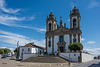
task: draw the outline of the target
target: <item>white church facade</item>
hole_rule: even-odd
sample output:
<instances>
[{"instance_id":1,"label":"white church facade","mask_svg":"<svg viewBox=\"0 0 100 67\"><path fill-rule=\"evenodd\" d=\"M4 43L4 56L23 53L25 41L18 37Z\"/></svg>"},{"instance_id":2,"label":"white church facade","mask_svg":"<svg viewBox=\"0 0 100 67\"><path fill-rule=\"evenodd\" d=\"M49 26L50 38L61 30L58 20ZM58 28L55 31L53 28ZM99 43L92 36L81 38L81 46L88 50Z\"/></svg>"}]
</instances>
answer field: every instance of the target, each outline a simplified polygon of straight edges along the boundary
<instances>
[{"instance_id":1,"label":"white church facade","mask_svg":"<svg viewBox=\"0 0 100 67\"><path fill-rule=\"evenodd\" d=\"M76 42L80 42L81 44L82 31L81 33L80 22L81 17L80 14L79 9L76 8L76 5L71 12L70 10L70 28L66 28L66 23L62 23L64 22L60 19L60 25L57 25L57 21L55 16L54 18L54 14L51 12L49 16L49 18L47 15L46 24L46 35L45 33L46 37L46 50L48 54L52 54L56 53L60 54L58 53L69 52L68 46L72 43Z\"/></svg>"}]
</instances>

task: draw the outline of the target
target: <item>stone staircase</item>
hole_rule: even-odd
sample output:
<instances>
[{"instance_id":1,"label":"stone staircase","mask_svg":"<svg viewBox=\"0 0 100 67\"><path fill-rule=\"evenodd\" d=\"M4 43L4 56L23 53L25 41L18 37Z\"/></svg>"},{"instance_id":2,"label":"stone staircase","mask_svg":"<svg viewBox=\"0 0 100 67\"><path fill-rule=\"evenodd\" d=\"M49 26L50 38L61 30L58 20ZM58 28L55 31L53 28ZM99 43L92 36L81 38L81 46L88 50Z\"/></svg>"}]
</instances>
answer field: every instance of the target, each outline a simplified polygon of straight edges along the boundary
<instances>
[{"instance_id":1,"label":"stone staircase","mask_svg":"<svg viewBox=\"0 0 100 67\"><path fill-rule=\"evenodd\" d=\"M22 62L33 62L36 63L34 62L39 63L68 63L68 61L64 59L57 56L46 56L42 57L31 57L28 59Z\"/></svg>"}]
</instances>

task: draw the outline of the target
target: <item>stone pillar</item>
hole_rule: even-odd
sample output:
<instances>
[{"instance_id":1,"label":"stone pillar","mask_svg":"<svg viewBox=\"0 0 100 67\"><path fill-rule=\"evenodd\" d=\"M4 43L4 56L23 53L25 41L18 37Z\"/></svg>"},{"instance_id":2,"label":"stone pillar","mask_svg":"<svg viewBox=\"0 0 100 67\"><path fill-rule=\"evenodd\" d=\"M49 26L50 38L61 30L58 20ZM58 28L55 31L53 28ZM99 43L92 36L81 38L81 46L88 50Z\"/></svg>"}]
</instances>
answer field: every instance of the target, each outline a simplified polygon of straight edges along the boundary
<instances>
[{"instance_id":1,"label":"stone pillar","mask_svg":"<svg viewBox=\"0 0 100 67\"><path fill-rule=\"evenodd\" d=\"M46 38L46 53L47 51L47 36Z\"/></svg>"},{"instance_id":2,"label":"stone pillar","mask_svg":"<svg viewBox=\"0 0 100 67\"><path fill-rule=\"evenodd\" d=\"M78 34L78 42L80 42L80 34Z\"/></svg>"},{"instance_id":3,"label":"stone pillar","mask_svg":"<svg viewBox=\"0 0 100 67\"><path fill-rule=\"evenodd\" d=\"M70 33L69 37L70 35L70 45L72 42L72 35Z\"/></svg>"},{"instance_id":4,"label":"stone pillar","mask_svg":"<svg viewBox=\"0 0 100 67\"><path fill-rule=\"evenodd\" d=\"M52 54L54 54L54 36L52 36Z\"/></svg>"}]
</instances>

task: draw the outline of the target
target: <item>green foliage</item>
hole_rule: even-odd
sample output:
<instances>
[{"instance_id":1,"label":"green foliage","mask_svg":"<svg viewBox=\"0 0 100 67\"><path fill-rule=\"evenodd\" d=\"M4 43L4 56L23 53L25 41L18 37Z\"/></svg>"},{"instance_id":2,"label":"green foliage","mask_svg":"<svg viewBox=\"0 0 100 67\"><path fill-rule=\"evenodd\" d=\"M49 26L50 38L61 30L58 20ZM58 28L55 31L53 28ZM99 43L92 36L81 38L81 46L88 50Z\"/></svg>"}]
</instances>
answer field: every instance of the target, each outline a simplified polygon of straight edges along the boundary
<instances>
[{"instance_id":1,"label":"green foliage","mask_svg":"<svg viewBox=\"0 0 100 67\"><path fill-rule=\"evenodd\" d=\"M45 54L47 54L47 52L42 53Z\"/></svg>"},{"instance_id":2,"label":"green foliage","mask_svg":"<svg viewBox=\"0 0 100 67\"><path fill-rule=\"evenodd\" d=\"M4 50L2 49L0 49L0 54L4 54Z\"/></svg>"},{"instance_id":3,"label":"green foliage","mask_svg":"<svg viewBox=\"0 0 100 67\"><path fill-rule=\"evenodd\" d=\"M17 52L17 48L15 48L14 52ZM19 46L18 49L20 48Z\"/></svg>"},{"instance_id":4,"label":"green foliage","mask_svg":"<svg viewBox=\"0 0 100 67\"><path fill-rule=\"evenodd\" d=\"M11 52L11 50L6 48L2 48L1 50L0 48L0 54L7 54Z\"/></svg>"},{"instance_id":5,"label":"green foliage","mask_svg":"<svg viewBox=\"0 0 100 67\"><path fill-rule=\"evenodd\" d=\"M83 49L83 45L81 43L77 42L71 44L67 47L71 50L75 50L74 51L78 50L82 50Z\"/></svg>"},{"instance_id":6,"label":"green foliage","mask_svg":"<svg viewBox=\"0 0 100 67\"><path fill-rule=\"evenodd\" d=\"M97 59L97 57L94 57L94 59Z\"/></svg>"},{"instance_id":7,"label":"green foliage","mask_svg":"<svg viewBox=\"0 0 100 67\"><path fill-rule=\"evenodd\" d=\"M12 56L15 56L13 53Z\"/></svg>"}]
</instances>

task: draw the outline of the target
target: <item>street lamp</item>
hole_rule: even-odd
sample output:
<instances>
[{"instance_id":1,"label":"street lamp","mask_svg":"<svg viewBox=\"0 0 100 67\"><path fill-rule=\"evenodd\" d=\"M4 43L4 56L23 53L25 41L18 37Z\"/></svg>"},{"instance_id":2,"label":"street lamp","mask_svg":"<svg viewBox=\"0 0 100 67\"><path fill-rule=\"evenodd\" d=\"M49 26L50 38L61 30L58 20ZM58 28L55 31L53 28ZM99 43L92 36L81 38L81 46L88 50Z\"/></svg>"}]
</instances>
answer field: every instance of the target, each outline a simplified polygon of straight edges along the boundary
<instances>
[{"instance_id":1,"label":"street lamp","mask_svg":"<svg viewBox=\"0 0 100 67\"><path fill-rule=\"evenodd\" d=\"M19 45L19 41L17 41L17 58L19 58L19 53L18 49Z\"/></svg>"},{"instance_id":2,"label":"street lamp","mask_svg":"<svg viewBox=\"0 0 100 67\"><path fill-rule=\"evenodd\" d=\"M70 64L70 51L69 53L69 66Z\"/></svg>"}]
</instances>

